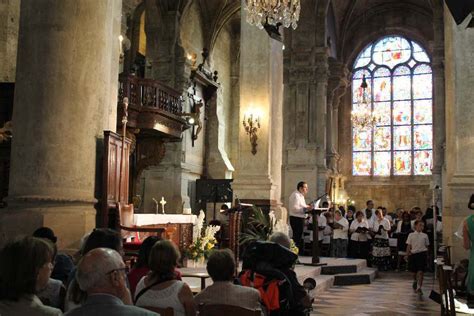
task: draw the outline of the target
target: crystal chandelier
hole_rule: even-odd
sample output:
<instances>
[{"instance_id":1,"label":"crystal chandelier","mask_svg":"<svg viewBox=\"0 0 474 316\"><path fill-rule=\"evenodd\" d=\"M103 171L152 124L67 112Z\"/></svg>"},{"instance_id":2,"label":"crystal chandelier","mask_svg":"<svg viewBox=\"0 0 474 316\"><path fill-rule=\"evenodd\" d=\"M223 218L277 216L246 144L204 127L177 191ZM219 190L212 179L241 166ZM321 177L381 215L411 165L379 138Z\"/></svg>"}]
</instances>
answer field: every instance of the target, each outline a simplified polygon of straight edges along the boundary
<instances>
[{"instance_id":1,"label":"crystal chandelier","mask_svg":"<svg viewBox=\"0 0 474 316\"><path fill-rule=\"evenodd\" d=\"M353 127L361 130L365 130L373 128L376 124L380 122L380 116L375 111L371 110L371 98L366 79L364 74L361 85L358 92L358 101L357 108L352 110L351 115L351 119Z\"/></svg>"},{"instance_id":2,"label":"crystal chandelier","mask_svg":"<svg viewBox=\"0 0 474 316\"><path fill-rule=\"evenodd\" d=\"M291 25L292 29L296 29L300 13L300 0L246 0L247 20L248 24L254 25L261 29L263 29L266 24L277 26L282 25L287 28Z\"/></svg>"}]
</instances>

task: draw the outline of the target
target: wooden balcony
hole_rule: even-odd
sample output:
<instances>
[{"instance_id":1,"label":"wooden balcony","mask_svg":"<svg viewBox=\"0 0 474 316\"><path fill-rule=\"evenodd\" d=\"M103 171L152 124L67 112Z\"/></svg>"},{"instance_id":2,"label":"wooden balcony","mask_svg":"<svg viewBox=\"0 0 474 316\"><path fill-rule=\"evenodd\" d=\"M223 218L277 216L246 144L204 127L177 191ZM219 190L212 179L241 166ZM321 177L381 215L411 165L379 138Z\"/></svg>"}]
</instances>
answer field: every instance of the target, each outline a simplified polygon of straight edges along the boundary
<instances>
[{"instance_id":1,"label":"wooden balcony","mask_svg":"<svg viewBox=\"0 0 474 316\"><path fill-rule=\"evenodd\" d=\"M117 119L118 126L122 126L121 122L123 114L123 98L128 96L129 102L127 127L134 129L139 129L143 132L154 134L173 140L180 140L182 131L190 127L186 124L186 120L179 115L182 113L182 107L181 94L177 91L156 80L140 78L132 75L124 75L119 78L119 87Z\"/></svg>"}]
</instances>

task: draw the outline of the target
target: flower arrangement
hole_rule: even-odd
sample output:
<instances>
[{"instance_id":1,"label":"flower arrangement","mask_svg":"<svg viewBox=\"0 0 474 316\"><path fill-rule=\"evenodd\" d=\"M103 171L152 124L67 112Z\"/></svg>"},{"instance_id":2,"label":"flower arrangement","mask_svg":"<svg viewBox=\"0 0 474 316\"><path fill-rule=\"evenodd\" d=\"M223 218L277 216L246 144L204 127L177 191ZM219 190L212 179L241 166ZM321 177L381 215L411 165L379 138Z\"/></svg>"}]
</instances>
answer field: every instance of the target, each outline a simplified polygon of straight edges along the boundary
<instances>
[{"instance_id":1,"label":"flower arrangement","mask_svg":"<svg viewBox=\"0 0 474 316\"><path fill-rule=\"evenodd\" d=\"M195 260L203 259L208 257L215 246L217 242L215 235L220 229L220 226L209 225L205 228L204 233L200 236L198 236L185 252L185 255L188 259Z\"/></svg>"},{"instance_id":2,"label":"flower arrangement","mask_svg":"<svg viewBox=\"0 0 474 316\"><path fill-rule=\"evenodd\" d=\"M299 249L296 245L293 239L290 239L290 250L297 255L298 255L299 251Z\"/></svg>"}]
</instances>

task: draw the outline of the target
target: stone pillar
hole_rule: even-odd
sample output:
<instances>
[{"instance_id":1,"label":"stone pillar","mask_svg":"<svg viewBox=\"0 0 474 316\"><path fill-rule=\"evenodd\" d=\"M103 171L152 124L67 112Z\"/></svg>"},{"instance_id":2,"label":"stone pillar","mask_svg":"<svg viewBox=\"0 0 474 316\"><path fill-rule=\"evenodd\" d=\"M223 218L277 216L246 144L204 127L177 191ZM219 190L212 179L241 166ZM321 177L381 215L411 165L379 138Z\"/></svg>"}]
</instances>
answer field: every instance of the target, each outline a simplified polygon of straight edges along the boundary
<instances>
[{"instance_id":1,"label":"stone pillar","mask_svg":"<svg viewBox=\"0 0 474 316\"><path fill-rule=\"evenodd\" d=\"M344 64L331 57L329 59L329 75L327 93L327 134L326 155L327 168L334 173L339 173L338 161L340 157L338 149L338 134L339 130L338 117L338 110L340 101L346 90L349 83L347 77L348 71Z\"/></svg>"},{"instance_id":2,"label":"stone pillar","mask_svg":"<svg viewBox=\"0 0 474 316\"><path fill-rule=\"evenodd\" d=\"M462 241L453 234L464 218L473 212L467 208L470 195L474 192L474 112L472 106L474 102L474 79L472 75L474 71L474 29L468 28L464 25L456 25L446 5L444 9L445 35L445 90L446 104L445 108L446 124L446 149L445 153L446 175L443 179L443 239L446 244L452 246L452 261L456 262L470 255L462 247Z\"/></svg>"},{"instance_id":3,"label":"stone pillar","mask_svg":"<svg viewBox=\"0 0 474 316\"><path fill-rule=\"evenodd\" d=\"M444 150L446 143L446 136L445 132L446 128L445 119L445 93L444 50L445 43L444 42L443 4L439 2L436 2L433 8L434 14L433 13L434 44L432 57L433 79L433 137L433 164L432 173L433 177L432 182L433 182L432 186L441 185L444 160Z\"/></svg>"},{"instance_id":4,"label":"stone pillar","mask_svg":"<svg viewBox=\"0 0 474 316\"><path fill-rule=\"evenodd\" d=\"M278 209L280 204L279 178L281 174L281 151L278 146L281 142L282 128L280 115L282 106L282 77L283 69L282 44L270 38L266 32L246 22L246 11L242 9L240 47L241 51L240 58L240 103L237 163L233 185L234 195L242 200L256 200L267 201L273 208ZM260 114L260 128L257 133L258 138L257 152L254 156L251 152L251 144L242 124L244 117L250 110Z\"/></svg>"},{"instance_id":5,"label":"stone pillar","mask_svg":"<svg viewBox=\"0 0 474 316\"><path fill-rule=\"evenodd\" d=\"M102 139L104 129L116 130L117 87L121 2L113 0L95 1L88 0L44 1L24 0L21 4L21 10L13 122L17 122L12 143L11 168L8 203L10 207L0 215L0 233L10 237L20 234L30 234L39 226L50 226L59 236L59 248L76 248L81 237L95 226L95 204L100 193Z\"/></svg>"},{"instance_id":6,"label":"stone pillar","mask_svg":"<svg viewBox=\"0 0 474 316\"><path fill-rule=\"evenodd\" d=\"M216 93L207 101L209 110L207 116L208 124L206 124L207 129L206 131L207 135L206 142L206 173L209 178L214 179L231 179L234 168L228 157L225 147L225 133L226 123L223 118L222 108L224 107L222 97L222 89L217 89ZM232 127L226 126L229 130Z\"/></svg>"},{"instance_id":7,"label":"stone pillar","mask_svg":"<svg viewBox=\"0 0 474 316\"><path fill-rule=\"evenodd\" d=\"M0 33L0 60L3 60L0 64L0 82L15 82L15 72L17 52L18 32L19 28L20 6L20 0L6 0L0 2L0 30L2 30Z\"/></svg>"},{"instance_id":8,"label":"stone pillar","mask_svg":"<svg viewBox=\"0 0 474 316\"><path fill-rule=\"evenodd\" d=\"M181 47L178 43L180 26L179 21L181 16L178 10L178 1L168 7L167 4L152 0L145 0L145 13L146 17L145 30L147 35L146 52L147 52L146 61L145 77L159 80L179 90L183 88L182 85L184 83L181 77L185 60L184 53Z\"/></svg>"},{"instance_id":9,"label":"stone pillar","mask_svg":"<svg viewBox=\"0 0 474 316\"><path fill-rule=\"evenodd\" d=\"M285 204L288 202L288 197L295 190L298 181L305 181L309 184L308 200L313 199L326 192L327 169L326 165L327 111L328 59L325 34L326 24L326 12L329 1L325 0L321 1L308 0L303 2L300 19L296 30L286 30L284 36L285 45L284 58L284 109L283 135L282 198Z\"/></svg>"},{"instance_id":10,"label":"stone pillar","mask_svg":"<svg viewBox=\"0 0 474 316\"><path fill-rule=\"evenodd\" d=\"M317 195L319 196L327 192L326 186L328 175L328 171L326 161L326 151L327 129L326 125L327 121L327 98L328 76L328 58L325 46L316 56L316 69L317 74L316 78L316 93L315 97L316 105L316 114L315 118L316 132L316 145L318 149L316 155L316 162L318 171L317 182Z\"/></svg>"}]
</instances>

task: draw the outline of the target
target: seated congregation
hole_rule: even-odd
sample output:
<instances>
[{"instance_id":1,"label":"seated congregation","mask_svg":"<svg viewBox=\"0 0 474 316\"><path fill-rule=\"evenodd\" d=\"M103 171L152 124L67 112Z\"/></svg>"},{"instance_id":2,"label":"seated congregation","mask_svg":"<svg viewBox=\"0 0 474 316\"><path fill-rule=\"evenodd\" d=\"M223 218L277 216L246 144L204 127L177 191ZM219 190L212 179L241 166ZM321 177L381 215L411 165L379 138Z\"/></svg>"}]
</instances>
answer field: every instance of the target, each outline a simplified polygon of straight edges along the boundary
<instances>
[{"instance_id":1,"label":"seated congregation","mask_svg":"<svg viewBox=\"0 0 474 316\"><path fill-rule=\"evenodd\" d=\"M133 266L129 267L130 259L124 254L121 234L111 229L95 229L83 238L80 250L73 257L57 252L55 233L48 228L41 228L31 237L23 237L7 243L0 251L0 315L73 315L173 315L177 316L202 315L222 315L222 311L233 311L233 315L304 315L308 313L313 301L298 280L293 270L298 258L290 249L290 238L284 233L274 233L268 242L256 242L248 247L243 255L242 270L239 274L233 253L227 249L215 249L208 258L206 269L213 283L194 296L189 285L182 280L180 252L172 242L157 236L148 236L141 245L137 259Z\"/></svg>"}]
</instances>

